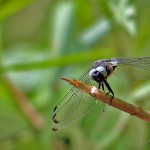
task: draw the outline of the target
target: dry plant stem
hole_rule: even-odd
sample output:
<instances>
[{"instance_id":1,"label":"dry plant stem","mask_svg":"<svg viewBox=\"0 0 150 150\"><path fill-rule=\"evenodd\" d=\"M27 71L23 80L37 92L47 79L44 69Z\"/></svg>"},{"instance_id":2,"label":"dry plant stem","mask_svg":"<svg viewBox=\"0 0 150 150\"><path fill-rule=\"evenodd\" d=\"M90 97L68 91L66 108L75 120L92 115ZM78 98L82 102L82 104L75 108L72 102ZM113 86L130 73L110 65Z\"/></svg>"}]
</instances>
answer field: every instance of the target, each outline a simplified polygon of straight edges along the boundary
<instances>
[{"instance_id":1,"label":"dry plant stem","mask_svg":"<svg viewBox=\"0 0 150 150\"><path fill-rule=\"evenodd\" d=\"M21 90L22 89L17 88L15 84L10 81L11 80L7 77L4 77L6 85L7 85L7 87L11 93L12 95L15 99L17 104L20 108L23 113L29 121L34 128L38 130L42 128L44 124L44 119L42 117L35 109L31 104L26 96Z\"/></svg>"},{"instance_id":2,"label":"dry plant stem","mask_svg":"<svg viewBox=\"0 0 150 150\"><path fill-rule=\"evenodd\" d=\"M130 114L131 115L133 115L139 118L148 122L150 122L150 113L137 106L135 106L124 101L118 98L114 97L112 101L111 102L112 96L108 95L106 95L106 93L98 89L94 86L87 85L84 83L75 79L71 80L64 78L60 78L64 80L65 80L65 81L79 89L95 98L96 99L101 101L118 109Z\"/></svg>"}]
</instances>

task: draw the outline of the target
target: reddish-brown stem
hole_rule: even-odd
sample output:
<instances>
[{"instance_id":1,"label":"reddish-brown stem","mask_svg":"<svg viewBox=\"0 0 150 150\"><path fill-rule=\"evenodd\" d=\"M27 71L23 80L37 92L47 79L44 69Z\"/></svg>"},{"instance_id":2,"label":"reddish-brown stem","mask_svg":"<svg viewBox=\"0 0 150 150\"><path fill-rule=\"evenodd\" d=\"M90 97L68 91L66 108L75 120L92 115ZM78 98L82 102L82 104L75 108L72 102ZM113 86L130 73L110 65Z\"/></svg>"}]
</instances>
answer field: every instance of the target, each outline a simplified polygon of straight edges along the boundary
<instances>
[{"instance_id":1,"label":"reddish-brown stem","mask_svg":"<svg viewBox=\"0 0 150 150\"><path fill-rule=\"evenodd\" d=\"M28 99L21 89L18 88L8 77L4 77L6 85L9 90L11 94L14 98L15 99L17 104L22 112L26 117L31 124L34 128L39 130L40 129L42 128L44 124L44 120L42 116L38 113L29 101Z\"/></svg>"},{"instance_id":2,"label":"reddish-brown stem","mask_svg":"<svg viewBox=\"0 0 150 150\"><path fill-rule=\"evenodd\" d=\"M98 89L94 86L91 86L84 83L80 81L75 79L71 80L65 78L61 78L70 84L81 90L86 93L90 95L96 99L101 101L118 109L130 114L131 115L133 115L139 118L148 122L150 122L150 113L147 111L146 111L139 107L128 103L118 98L114 97L112 101L112 96L108 95L106 95L106 93Z\"/></svg>"}]
</instances>

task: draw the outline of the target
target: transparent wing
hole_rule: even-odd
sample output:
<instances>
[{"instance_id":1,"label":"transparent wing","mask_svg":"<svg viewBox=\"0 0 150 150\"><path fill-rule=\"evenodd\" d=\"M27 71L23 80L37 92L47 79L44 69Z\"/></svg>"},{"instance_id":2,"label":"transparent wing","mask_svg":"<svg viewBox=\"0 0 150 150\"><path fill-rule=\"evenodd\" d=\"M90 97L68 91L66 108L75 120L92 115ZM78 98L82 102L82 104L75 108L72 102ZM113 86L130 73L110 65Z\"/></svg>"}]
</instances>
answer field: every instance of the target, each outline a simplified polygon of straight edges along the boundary
<instances>
[{"instance_id":1,"label":"transparent wing","mask_svg":"<svg viewBox=\"0 0 150 150\"><path fill-rule=\"evenodd\" d=\"M52 127L51 125L52 130L58 130L67 126L76 120L80 118L86 114L86 113L90 112L95 105L96 104L96 100L87 94L82 92L82 91L74 87L73 87L60 101L56 107L54 109L52 117ZM87 84L94 84L92 80L90 80L89 75L89 70L90 69L86 70L84 74L81 76L80 80Z\"/></svg>"},{"instance_id":2,"label":"transparent wing","mask_svg":"<svg viewBox=\"0 0 150 150\"><path fill-rule=\"evenodd\" d=\"M136 80L143 80L150 79L150 57L144 57L142 58L115 58L117 61L117 66L114 71L115 74L121 76L122 76L129 79Z\"/></svg>"}]
</instances>

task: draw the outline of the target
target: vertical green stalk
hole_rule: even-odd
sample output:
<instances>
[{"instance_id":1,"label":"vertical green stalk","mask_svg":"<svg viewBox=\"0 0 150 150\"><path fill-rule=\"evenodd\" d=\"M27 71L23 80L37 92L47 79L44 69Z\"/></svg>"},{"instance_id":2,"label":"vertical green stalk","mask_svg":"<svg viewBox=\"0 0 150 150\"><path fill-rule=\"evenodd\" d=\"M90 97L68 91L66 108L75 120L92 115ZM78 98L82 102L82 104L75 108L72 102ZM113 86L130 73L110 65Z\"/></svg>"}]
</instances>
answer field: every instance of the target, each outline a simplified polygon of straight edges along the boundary
<instances>
[{"instance_id":1,"label":"vertical green stalk","mask_svg":"<svg viewBox=\"0 0 150 150\"><path fill-rule=\"evenodd\" d=\"M0 24L0 64L2 67L3 63L3 32L2 34L3 30L3 26L4 25Z\"/></svg>"},{"instance_id":2,"label":"vertical green stalk","mask_svg":"<svg viewBox=\"0 0 150 150\"><path fill-rule=\"evenodd\" d=\"M3 45L2 47L3 43L3 24L4 23L0 22L0 66L4 65L3 64ZM0 0L0 5L1 7L2 0Z\"/></svg>"}]
</instances>

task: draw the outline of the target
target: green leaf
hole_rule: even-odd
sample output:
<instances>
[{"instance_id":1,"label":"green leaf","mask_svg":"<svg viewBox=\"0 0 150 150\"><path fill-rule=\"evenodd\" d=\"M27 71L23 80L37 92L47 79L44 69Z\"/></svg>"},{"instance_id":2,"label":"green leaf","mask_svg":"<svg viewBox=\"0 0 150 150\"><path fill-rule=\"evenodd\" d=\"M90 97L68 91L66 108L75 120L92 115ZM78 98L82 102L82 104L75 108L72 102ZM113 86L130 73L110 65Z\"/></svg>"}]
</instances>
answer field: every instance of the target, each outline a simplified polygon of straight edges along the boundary
<instances>
[{"instance_id":1,"label":"green leaf","mask_svg":"<svg viewBox=\"0 0 150 150\"><path fill-rule=\"evenodd\" d=\"M1 6L0 9L0 22L6 19L12 15L26 7L35 1L36 0L27 0L23 1L17 0L10 0L12 1L8 1Z\"/></svg>"},{"instance_id":2,"label":"green leaf","mask_svg":"<svg viewBox=\"0 0 150 150\"><path fill-rule=\"evenodd\" d=\"M107 49L98 49L100 50L87 51L86 53L84 52L62 56L54 57L56 58L51 58L46 60L44 59L43 61L31 62L19 63L6 65L4 66L0 66L0 72L9 71L23 71L27 70L42 69L51 67L62 66L73 64L82 63L87 61L91 61L99 59L102 59L110 56L112 51L113 50Z\"/></svg>"},{"instance_id":3,"label":"green leaf","mask_svg":"<svg viewBox=\"0 0 150 150\"><path fill-rule=\"evenodd\" d=\"M55 53L59 54L63 52L63 51L67 51L67 49L69 45L69 41L71 34L72 30L73 20L74 8L72 3L71 2L67 2L65 3L60 3L57 7L54 13L53 20L53 37L52 48Z\"/></svg>"}]
</instances>

